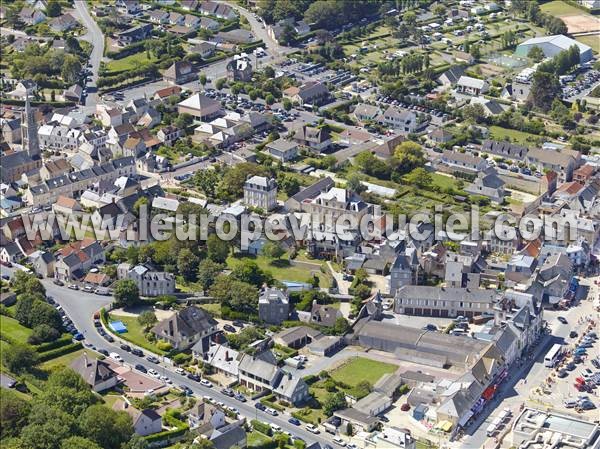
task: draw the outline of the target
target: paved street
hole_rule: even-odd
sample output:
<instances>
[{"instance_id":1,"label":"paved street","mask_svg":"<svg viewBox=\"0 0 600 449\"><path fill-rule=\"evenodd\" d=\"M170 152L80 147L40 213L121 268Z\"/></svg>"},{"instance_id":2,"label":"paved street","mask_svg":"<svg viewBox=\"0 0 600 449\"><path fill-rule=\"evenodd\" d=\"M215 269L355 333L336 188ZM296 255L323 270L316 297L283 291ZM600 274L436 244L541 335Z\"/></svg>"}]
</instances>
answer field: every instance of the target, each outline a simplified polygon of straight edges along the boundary
<instances>
[{"instance_id":1,"label":"paved street","mask_svg":"<svg viewBox=\"0 0 600 449\"><path fill-rule=\"evenodd\" d=\"M104 37L101 30L89 13L87 2L83 1L76 1L74 4L75 8L74 12L83 23L88 31L82 38L92 44L93 46L89 61L92 66L92 72L91 81L88 85L88 94L86 100L86 109L94 111L98 101L98 97L96 84L98 79L100 64L104 51Z\"/></svg>"},{"instance_id":2,"label":"paved street","mask_svg":"<svg viewBox=\"0 0 600 449\"><path fill-rule=\"evenodd\" d=\"M252 400L242 403L234 399L221 394L218 387L208 388L174 372L170 364L163 361L157 366L126 351L120 349L118 337L112 345L98 334L93 324L93 314L101 308L106 306L112 302L112 298L73 290L55 285L48 278L41 281L45 287L48 295L52 297L61 305L76 327L84 336L86 341L98 348L103 348L109 351L118 353L123 359L125 363L132 366L138 363L142 363L148 368L153 367L163 375L167 375L176 385L188 385L197 397L209 396L229 407L235 407L244 416L248 419L258 419L264 422L278 424L283 430L303 439L309 444L313 442L331 443L331 435L325 434L314 435L301 427L294 426L287 421L292 415L284 414L274 417L256 409ZM2 266L3 272L14 272L14 270ZM144 348L140 348L147 356L149 352Z\"/></svg>"}]
</instances>

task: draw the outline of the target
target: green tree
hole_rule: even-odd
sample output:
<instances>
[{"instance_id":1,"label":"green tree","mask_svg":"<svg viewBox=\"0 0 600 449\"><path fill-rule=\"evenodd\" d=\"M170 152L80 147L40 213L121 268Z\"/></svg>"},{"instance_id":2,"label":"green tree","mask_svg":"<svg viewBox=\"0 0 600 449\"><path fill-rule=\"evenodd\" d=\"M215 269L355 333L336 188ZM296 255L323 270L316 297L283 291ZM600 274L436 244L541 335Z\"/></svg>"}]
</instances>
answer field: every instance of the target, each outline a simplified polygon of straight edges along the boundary
<instances>
[{"instance_id":1,"label":"green tree","mask_svg":"<svg viewBox=\"0 0 600 449\"><path fill-rule=\"evenodd\" d=\"M265 101L267 105L271 105L275 103L275 97L273 96L274 95L270 93L266 95L265 100Z\"/></svg>"},{"instance_id":2,"label":"green tree","mask_svg":"<svg viewBox=\"0 0 600 449\"><path fill-rule=\"evenodd\" d=\"M61 15L61 5L59 1L57 0L49 0L46 7L46 15L49 17L57 17Z\"/></svg>"},{"instance_id":3,"label":"green tree","mask_svg":"<svg viewBox=\"0 0 600 449\"><path fill-rule=\"evenodd\" d=\"M59 408L41 403L36 403L32 408L28 418L28 425L23 428L20 437L23 443L23 447L30 449L56 449L61 447L62 442L66 440L74 434L76 429L75 418Z\"/></svg>"},{"instance_id":4,"label":"green tree","mask_svg":"<svg viewBox=\"0 0 600 449\"><path fill-rule=\"evenodd\" d=\"M30 346L22 344L10 344L2 352L2 358L4 365L8 370L17 374L31 370L38 363L39 359L37 352L33 350Z\"/></svg>"},{"instance_id":5,"label":"green tree","mask_svg":"<svg viewBox=\"0 0 600 449\"><path fill-rule=\"evenodd\" d=\"M118 449L123 443L127 442L133 433L132 420L130 416L126 413L121 411L116 412L109 408L102 405L92 405L82 414L79 420L79 427L81 434L97 443L105 449Z\"/></svg>"},{"instance_id":6,"label":"green tree","mask_svg":"<svg viewBox=\"0 0 600 449\"><path fill-rule=\"evenodd\" d=\"M215 87L217 90L221 90L226 84L226 79L224 78L220 78L215 81Z\"/></svg>"},{"instance_id":7,"label":"green tree","mask_svg":"<svg viewBox=\"0 0 600 449\"><path fill-rule=\"evenodd\" d=\"M398 145L394 151L394 161L391 162L395 165L395 170L402 174L408 173L416 168L424 165L426 161L422 148L419 144L411 141L406 141Z\"/></svg>"},{"instance_id":8,"label":"green tree","mask_svg":"<svg viewBox=\"0 0 600 449\"><path fill-rule=\"evenodd\" d=\"M210 199L215 198L216 189L219 181L222 178L216 170L209 169L207 170L198 170L194 176L193 181L196 187Z\"/></svg>"},{"instance_id":9,"label":"green tree","mask_svg":"<svg viewBox=\"0 0 600 449\"><path fill-rule=\"evenodd\" d=\"M533 106L540 109L546 113L550 108L554 99L559 97L561 93L561 87L558 78L555 74L545 72L538 70L534 75L531 89L528 101L531 101Z\"/></svg>"},{"instance_id":10,"label":"green tree","mask_svg":"<svg viewBox=\"0 0 600 449\"><path fill-rule=\"evenodd\" d=\"M208 80L206 74L204 73L200 73L199 78L200 84L204 87L206 84Z\"/></svg>"},{"instance_id":11,"label":"green tree","mask_svg":"<svg viewBox=\"0 0 600 449\"><path fill-rule=\"evenodd\" d=\"M284 98L282 102L283 107L286 111L290 111L292 108L292 103L288 98Z\"/></svg>"},{"instance_id":12,"label":"green tree","mask_svg":"<svg viewBox=\"0 0 600 449\"><path fill-rule=\"evenodd\" d=\"M11 280L11 284L13 290L17 296L24 293L33 294L37 293L45 297L45 288L37 278L33 274L29 274L19 270L16 271Z\"/></svg>"},{"instance_id":13,"label":"green tree","mask_svg":"<svg viewBox=\"0 0 600 449\"><path fill-rule=\"evenodd\" d=\"M27 419L30 409L30 404L16 394L13 390L3 389L2 392L2 399L0 402L0 438L3 439L10 437L14 437L19 435L21 430L27 423Z\"/></svg>"},{"instance_id":14,"label":"green tree","mask_svg":"<svg viewBox=\"0 0 600 449\"><path fill-rule=\"evenodd\" d=\"M71 84L75 83L78 79L82 68L79 58L73 55L69 54L65 55L61 70L61 76L66 83Z\"/></svg>"},{"instance_id":15,"label":"green tree","mask_svg":"<svg viewBox=\"0 0 600 449\"><path fill-rule=\"evenodd\" d=\"M155 313L150 310L145 310L147 311L142 312L137 318L138 323L142 326L143 326L144 330L146 331L156 323L157 323L157 318L155 314Z\"/></svg>"},{"instance_id":16,"label":"green tree","mask_svg":"<svg viewBox=\"0 0 600 449\"><path fill-rule=\"evenodd\" d=\"M471 55L476 61L480 59L481 57L481 51L479 45L472 45L470 48L470 53Z\"/></svg>"},{"instance_id":17,"label":"green tree","mask_svg":"<svg viewBox=\"0 0 600 449\"><path fill-rule=\"evenodd\" d=\"M119 306L130 307L135 305L139 303L140 299L138 286L133 280L129 279L124 279L116 281L114 289L114 298L116 302Z\"/></svg>"},{"instance_id":18,"label":"green tree","mask_svg":"<svg viewBox=\"0 0 600 449\"><path fill-rule=\"evenodd\" d=\"M212 441L206 438L198 438L190 447L189 445L189 449L214 449L215 447Z\"/></svg>"},{"instance_id":19,"label":"green tree","mask_svg":"<svg viewBox=\"0 0 600 449\"><path fill-rule=\"evenodd\" d=\"M270 259L280 259L285 253L285 251L279 242L273 241L268 241L263 247L261 251L264 256Z\"/></svg>"},{"instance_id":20,"label":"green tree","mask_svg":"<svg viewBox=\"0 0 600 449\"><path fill-rule=\"evenodd\" d=\"M485 111L482 105L478 103L466 105L462 108L462 115L465 120L470 123L481 123L485 116Z\"/></svg>"},{"instance_id":21,"label":"green tree","mask_svg":"<svg viewBox=\"0 0 600 449\"><path fill-rule=\"evenodd\" d=\"M290 197L297 193L300 189L300 184L298 180L293 176L289 176L281 172L278 177L278 187L289 197Z\"/></svg>"},{"instance_id":22,"label":"green tree","mask_svg":"<svg viewBox=\"0 0 600 449\"><path fill-rule=\"evenodd\" d=\"M231 277L240 281L259 287L270 280L269 275L262 270L254 260L247 259L243 259L234 267L231 273Z\"/></svg>"},{"instance_id":23,"label":"green tree","mask_svg":"<svg viewBox=\"0 0 600 449\"><path fill-rule=\"evenodd\" d=\"M330 416L336 411L347 407L347 403L345 397L345 393L341 391L340 392L332 393L328 394L323 403L323 410L326 416Z\"/></svg>"},{"instance_id":24,"label":"green tree","mask_svg":"<svg viewBox=\"0 0 600 449\"><path fill-rule=\"evenodd\" d=\"M338 317L336 320L332 330L335 335L344 335L348 330L349 329L349 325L347 321L344 317Z\"/></svg>"},{"instance_id":25,"label":"green tree","mask_svg":"<svg viewBox=\"0 0 600 449\"><path fill-rule=\"evenodd\" d=\"M199 259L191 250L187 248L183 248L179 253L177 260L177 268L179 272L183 277L187 281L191 281L195 279L197 272L199 263Z\"/></svg>"},{"instance_id":26,"label":"green tree","mask_svg":"<svg viewBox=\"0 0 600 449\"><path fill-rule=\"evenodd\" d=\"M54 328L46 324L41 324L33 328L32 334L28 338L28 343L36 345L45 342L53 341L57 339L61 334Z\"/></svg>"},{"instance_id":27,"label":"green tree","mask_svg":"<svg viewBox=\"0 0 600 449\"><path fill-rule=\"evenodd\" d=\"M529 51L527 56L535 62L537 63L542 61L545 57L545 55L542 49L538 46L533 46Z\"/></svg>"},{"instance_id":28,"label":"green tree","mask_svg":"<svg viewBox=\"0 0 600 449\"><path fill-rule=\"evenodd\" d=\"M252 314L257 314L258 298L258 290L252 285L238 280L230 276L218 275L210 289L210 295L220 302L224 305L238 312Z\"/></svg>"},{"instance_id":29,"label":"green tree","mask_svg":"<svg viewBox=\"0 0 600 449\"><path fill-rule=\"evenodd\" d=\"M212 285L219 274L223 270L223 265L215 262L208 258L201 261L198 267L197 282L202 286L204 290L208 290Z\"/></svg>"},{"instance_id":30,"label":"green tree","mask_svg":"<svg viewBox=\"0 0 600 449\"><path fill-rule=\"evenodd\" d=\"M447 7L444 5L439 3L435 5L432 10L433 14L439 17L445 16L446 15Z\"/></svg>"},{"instance_id":31,"label":"green tree","mask_svg":"<svg viewBox=\"0 0 600 449\"><path fill-rule=\"evenodd\" d=\"M220 264L224 263L229 255L230 251L230 242L221 239L215 234L211 234L207 239L207 257L214 262Z\"/></svg>"},{"instance_id":32,"label":"green tree","mask_svg":"<svg viewBox=\"0 0 600 449\"><path fill-rule=\"evenodd\" d=\"M102 449L102 447L97 444L89 439L78 436L72 436L61 443L60 449Z\"/></svg>"},{"instance_id":33,"label":"green tree","mask_svg":"<svg viewBox=\"0 0 600 449\"><path fill-rule=\"evenodd\" d=\"M406 175L404 178L407 184L416 186L418 188L423 188L431 186L432 182L432 177L430 173L425 169L421 167L418 167Z\"/></svg>"}]
</instances>

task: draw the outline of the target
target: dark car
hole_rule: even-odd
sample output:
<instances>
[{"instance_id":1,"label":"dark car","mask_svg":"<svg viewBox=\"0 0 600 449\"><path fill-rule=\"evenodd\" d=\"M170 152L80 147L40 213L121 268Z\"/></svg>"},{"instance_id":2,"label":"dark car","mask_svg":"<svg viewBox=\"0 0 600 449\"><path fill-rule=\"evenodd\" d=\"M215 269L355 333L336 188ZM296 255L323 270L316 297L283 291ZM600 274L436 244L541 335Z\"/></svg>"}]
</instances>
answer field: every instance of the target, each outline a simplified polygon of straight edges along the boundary
<instances>
[{"instance_id":1,"label":"dark car","mask_svg":"<svg viewBox=\"0 0 600 449\"><path fill-rule=\"evenodd\" d=\"M191 373L189 373L188 375L187 373L187 378L188 378L197 382L198 382L202 379L201 378L199 375Z\"/></svg>"},{"instance_id":2,"label":"dark car","mask_svg":"<svg viewBox=\"0 0 600 449\"><path fill-rule=\"evenodd\" d=\"M135 369L141 372L146 373L147 373L147 371L146 367L140 364L136 364L135 367Z\"/></svg>"},{"instance_id":3,"label":"dark car","mask_svg":"<svg viewBox=\"0 0 600 449\"><path fill-rule=\"evenodd\" d=\"M558 377L560 378L564 378L568 376L568 371L564 369L561 369L558 373Z\"/></svg>"},{"instance_id":4,"label":"dark car","mask_svg":"<svg viewBox=\"0 0 600 449\"><path fill-rule=\"evenodd\" d=\"M135 348L134 347L131 351L132 354L141 357L145 356L144 355L143 351L139 349Z\"/></svg>"},{"instance_id":5,"label":"dark car","mask_svg":"<svg viewBox=\"0 0 600 449\"><path fill-rule=\"evenodd\" d=\"M238 320L234 320L232 323L234 326L242 328L244 327L244 323L242 321Z\"/></svg>"},{"instance_id":6,"label":"dark car","mask_svg":"<svg viewBox=\"0 0 600 449\"><path fill-rule=\"evenodd\" d=\"M254 405L256 409L263 411L266 409L266 406L259 402L256 402L258 403L254 403L256 404Z\"/></svg>"},{"instance_id":7,"label":"dark car","mask_svg":"<svg viewBox=\"0 0 600 449\"><path fill-rule=\"evenodd\" d=\"M575 370L576 366L575 363L571 362L566 365L566 369L569 371L571 371Z\"/></svg>"},{"instance_id":8,"label":"dark car","mask_svg":"<svg viewBox=\"0 0 600 449\"><path fill-rule=\"evenodd\" d=\"M568 324L568 322L566 318L561 316L560 316L557 318L560 323L564 324Z\"/></svg>"},{"instance_id":9,"label":"dark car","mask_svg":"<svg viewBox=\"0 0 600 449\"><path fill-rule=\"evenodd\" d=\"M221 390L221 393L229 397L234 397L235 393L232 389L228 388L225 388Z\"/></svg>"},{"instance_id":10,"label":"dark car","mask_svg":"<svg viewBox=\"0 0 600 449\"><path fill-rule=\"evenodd\" d=\"M233 333L237 332L237 330L233 326L229 324L225 324L223 327L224 330L228 332Z\"/></svg>"},{"instance_id":11,"label":"dark car","mask_svg":"<svg viewBox=\"0 0 600 449\"><path fill-rule=\"evenodd\" d=\"M235 399L243 403L247 401L246 397L243 395L239 393L238 393L234 395Z\"/></svg>"},{"instance_id":12,"label":"dark car","mask_svg":"<svg viewBox=\"0 0 600 449\"><path fill-rule=\"evenodd\" d=\"M597 369L600 369L600 361L599 361L596 359L592 359L591 362L593 366Z\"/></svg>"},{"instance_id":13,"label":"dark car","mask_svg":"<svg viewBox=\"0 0 600 449\"><path fill-rule=\"evenodd\" d=\"M121 344L120 347L123 350L129 352L131 352L131 347L129 345L125 344Z\"/></svg>"},{"instance_id":14,"label":"dark car","mask_svg":"<svg viewBox=\"0 0 600 449\"><path fill-rule=\"evenodd\" d=\"M582 357L578 356L575 356L573 359L573 363L577 364L581 364L583 361Z\"/></svg>"},{"instance_id":15,"label":"dark car","mask_svg":"<svg viewBox=\"0 0 600 449\"><path fill-rule=\"evenodd\" d=\"M569 338L576 338L578 335L576 331L571 331L569 334Z\"/></svg>"},{"instance_id":16,"label":"dark car","mask_svg":"<svg viewBox=\"0 0 600 449\"><path fill-rule=\"evenodd\" d=\"M294 425L299 426L301 425L300 421L296 418L293 417L289 419L288 418L288 422Z\"/></svg>"},{"instance_id":17,"label":"dark car","mask_svg":"<svg viewBox=\"0 0 600 449\"><path fill-rule=\"evenodd\" d=\"M437 326L433 324L426 324L428 325L424 326L423 330L432 331L437 331Z\"/></svg>"},{"instance_id":18,"label":"dark car","mask_svg":"<svg viewBox=\"0 0 600 449\"><path fill-rule=\"evenodd\" d=\"M108 357L109 353L106 349L98 349L98 352L103 355Z\"/></svg>"},{"instance_id":19,"label":"dark car","mask_svg":"<svg viewBox=\"0 0 600 449\"><path fill-rule=\"evenodd\" d=\"M105 338L105 340L111 343L114 342L114 338L110 335L109 334L105 334L103 337Z\"/></svg>"},{"instance_id":20,"label":"dark car","mask_svg":"<svg viewBox=\"0 0 600 449\"><path fill-rule=\"evenodd\" d=\"M82 341L84 338L84 336L80 333L76 333L73 338L77 341Z\"/></svg>"},{"instance_id":21,"label":"dark car","mask_svg":"<svg viewBox=\"0 0 600 449\"><path fill-rule=\"evenodd\" d=\"M156 357L152 356L148 356L147 358L146 356L146 360L147 360L152 363L157 363L155 364L159 363L159 361Z\"/></svg>"},{"instance_id":22,"label":"dark car","mask_svg":"<svg viewBox=\"0 0 600 449\"><path fill-rule=\"evenodd\" d=\"M56 285L60 286L64 286L64 282L59 279L54 279L53 283Z\"/></svg>"},{"instance_id":23,"label":"dark car","mask_svg":"<svg viewBox=\"0 0 600 449\"><path fill-rule=\"evenodd\" d=\"M193 392L188 386L184 385L180 385L179 387L184 393L185 394L190 396L194 393Z\"/></svg>"}]
</instances>

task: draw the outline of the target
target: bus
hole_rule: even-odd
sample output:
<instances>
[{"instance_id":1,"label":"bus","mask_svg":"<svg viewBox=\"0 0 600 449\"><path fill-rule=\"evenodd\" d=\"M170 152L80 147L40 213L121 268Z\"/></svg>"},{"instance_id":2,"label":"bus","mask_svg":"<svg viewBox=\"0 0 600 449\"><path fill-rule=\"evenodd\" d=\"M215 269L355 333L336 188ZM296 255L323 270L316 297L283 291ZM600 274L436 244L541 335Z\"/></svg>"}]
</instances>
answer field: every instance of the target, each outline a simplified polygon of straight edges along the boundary
<instances>
[{"instance_id":1,"label":"bus","mask_svg":"<svg viewBox=\"0 0 600 449\"><path fill-rule=\"evenodd\" d=\"M554 344L550 350L549 350L544 359L544 365L547 367L554 367L558 363L561 358L563 354L563 348L561 344Z\"/></svg>"}]
</instances>

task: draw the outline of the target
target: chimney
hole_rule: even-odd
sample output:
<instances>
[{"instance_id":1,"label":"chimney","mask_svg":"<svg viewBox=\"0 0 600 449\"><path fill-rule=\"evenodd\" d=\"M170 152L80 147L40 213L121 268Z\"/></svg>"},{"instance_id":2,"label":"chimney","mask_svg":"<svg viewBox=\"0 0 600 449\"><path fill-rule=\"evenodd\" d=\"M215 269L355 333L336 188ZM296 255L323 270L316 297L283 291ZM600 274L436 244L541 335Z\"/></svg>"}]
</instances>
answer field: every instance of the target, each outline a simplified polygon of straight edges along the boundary
<instances>
[{"instance_id":1,"label":"chimney","mask_svg":"<svg viewBox=\"0 0 600 449\"><path fill-rule=\"evenodd\" d=\"M225 360L227 361L231 360L229 358L229 354L227 350L226 352L226 355Z\"/></svg>"},{"instance_id":2,"label":"chimney","mask_svg":"<svg viewBox=\"0 0 600 449\"><path fill-rule=\"evenodd\" d=\"M171 320L169 320L169 335L172 336L173 336L174 332L173 325L173 321Z\"/></svg>"}]
</instances>

